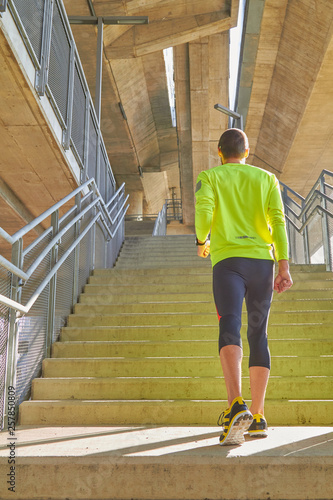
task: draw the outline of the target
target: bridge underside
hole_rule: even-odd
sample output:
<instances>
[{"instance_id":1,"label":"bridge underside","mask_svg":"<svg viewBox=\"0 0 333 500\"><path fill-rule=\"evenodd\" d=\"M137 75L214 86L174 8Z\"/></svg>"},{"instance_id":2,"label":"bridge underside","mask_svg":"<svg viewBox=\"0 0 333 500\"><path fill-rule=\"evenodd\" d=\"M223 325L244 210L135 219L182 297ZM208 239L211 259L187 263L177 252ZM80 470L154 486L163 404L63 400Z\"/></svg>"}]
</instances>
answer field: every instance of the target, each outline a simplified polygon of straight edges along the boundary
<instances>
[{"instance_id":1,"label":"bridge underside","mask_svg":"<svg viewBox=\"0 0 333 500\"><path fill-rule=\"evenodd\" d=\"M177 0L112 0L64 0L69 16L91 16L93 10L97 16L134 15L149 15L149 25L135 26L104 26L104 37L102 105L101 127L106 147L117 183L126 182L126 189L130 195L131 213L157 213L170 195L182 198L185 224L191 227L194 221L194 205L193 186L200 170L218 165L217 142L222 131L228 126L227 118L212 107L216 102L228 107L229 51L229 29L237 24L238 0L209 0L203 1ZM278 178L305 196L324 167L332 171L331 161L333 150L333 90L332 86L333 60L333 4L328 0L249 0L247 8L237 110L243 115L251 149L250 162L275 173ZM73 189L78 182L41 109L34 90L23 73L12 48L1 31L0 55L1 59L1 105L0 132L3 146L0 161L1 183L1 224L10 234ZM97 30L95 26L73 24L72 29L93 99L95 95L95 81ZM177 129L172 124L163 51L167 47L174 47L174 71Z\"/></svg>"}]
</instances>

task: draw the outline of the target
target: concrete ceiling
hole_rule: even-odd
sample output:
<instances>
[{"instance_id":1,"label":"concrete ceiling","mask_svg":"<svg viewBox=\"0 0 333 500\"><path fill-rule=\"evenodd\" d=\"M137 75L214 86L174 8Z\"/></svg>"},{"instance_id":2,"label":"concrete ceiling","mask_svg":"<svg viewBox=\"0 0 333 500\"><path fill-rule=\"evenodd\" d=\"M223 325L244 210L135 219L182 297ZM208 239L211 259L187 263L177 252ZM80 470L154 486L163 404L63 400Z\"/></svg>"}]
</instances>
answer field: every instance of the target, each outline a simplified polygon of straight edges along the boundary
<instances>
[{"instance_id":1,"label":"concrete ceiling","mask_svg":"<svg viewBox=\"0 0 333 500\"><path fill-rule=\"evenodd\" d=\"M60 145L52 134L48 121L42 112L37 99L14 55L1 29L0 32L0 142L1 146L0 165L0 226L11 235L65 196L78 186L69 168ZM0 239L0 254L10 257L9 245ZM37 228L26 236L24 244L27 244L35 238L42 228Z\"/></svg>"},{"instance_id":2,"label":"concrete ceiling","mask_svg":"<svg viewBox=\"0 0 333 500\"><path fill-rule=\"evenodd\" d=\"M246 117L246 131L249 137L251 152L250 160L256 165L274 172L279 179L303 195L307 195L323 168L333 170L332 160L333 148L333 87L332 83L333 67L333 3L329 0L256 0L250 2L247 33L246 33L239 102L241 111Z\"/></svg>"},{"instance_id":3,"label":"concrete ceiling","mask_svg":"<svg viewBox=\"0 0 333 500\"><path fill-rule=\"evenodd\" d=\"M182 198L185 224L194 227L194 200L193 189L198 171L218 165L217 144L221 132L228 126L226 117L212 108L216 102L228 106L229 29L237 24L238 0L91 0L96 15L149 15L150 24L141 26L104 26L103 84L101 128L109 157L118 185L124 181L132 204L131 213L157 213L171 191ZM333 2L329 0L248 0L237 110L245 117L245 129L249 137L252 163L275 173L283 181L305 196L324 167L332 171L333 135ZM38 100L4 37L0 32L0 133L3 154L0 159L1 224L10 234L64 196L75 187L75 181L59 144L55 141L47 121L38 106ZM72 26L73 31L92 96L95 92L95 79L97 34L95 26ZM174 47L174 74L176 101L177 129L172 126L163 54L163 48ZM64 0L68 15L92 15L88 0Z\"/></svg>"}]
</instances>

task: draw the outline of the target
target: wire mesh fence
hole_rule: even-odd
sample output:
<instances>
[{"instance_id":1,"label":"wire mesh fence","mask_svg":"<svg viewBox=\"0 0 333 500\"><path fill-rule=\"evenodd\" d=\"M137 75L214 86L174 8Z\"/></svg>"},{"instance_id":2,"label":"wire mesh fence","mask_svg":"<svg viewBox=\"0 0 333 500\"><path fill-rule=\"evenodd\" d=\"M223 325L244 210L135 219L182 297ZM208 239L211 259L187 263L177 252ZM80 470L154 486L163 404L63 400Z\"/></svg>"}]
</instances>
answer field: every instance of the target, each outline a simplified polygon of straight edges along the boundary
<instances>
[{"instance_id":1,"label":"wire mesh fence","mask_svg":"<svg viewBox=\"0 0 333 500\"><path fill-rule=\"evenodd\" d=\"M22 27L26 34L26 39L30 42L31 46L29 47L29 51L33 51L33 54L40 65L42 50L42 44L43 24L45 0L30 0L29 2L26 0L15 0L14 4L18 15L22 23Z\"/></svg>"},{"instance_id":2,"label":"wire mesh fence","mask_svg":"<svg viewBox=\"0 0 333 500\"><path fill-rule=\"evenodd\" d=\"M0 381L1 395L0 406L1 428L5 425L7 387L15 387L16 407L31 396L32 380L41 375L43 359L50 355L52 343L58 340L62 329L65 325L94 267L105 268L114 265L124 239L124 219L127 208L123 184L111 198L108 204L105 204L93 179L86 183L13 236L7 235L7 240L13 243L13 263L8 262L3 258L0 265L0 354L1 358ZM31 231L43 220L51 221L51 226L25 248L23 244L24 236ZM59 219L59 211L66 206L68 211ZM69 203L70 198L75 201L74 205Z\"/></svg>"},{"instance_id":3,"label":"wire mesh fence","mask_svg":"<svg viewBox=\"0 0 333 500\"><path fill-rule=\"evenodd\" d=\"M35 87L39 95L47 96L63 131L63 146L65 150L71 148L81 170L81 178L82 182L94 177L105 202L115 190L116 185L90 94L66 12L62 0L56 0L52 2L45 0L8 0L8 6L36 70L36 80Z\"/></svg>"},{"instance_id":4,"label":"wire mesh fence","mask_svg":"<svg viewBox=\"0 0 333 500\"><path fill-rule=\"evenodd\" d=\"M0 422L2 422L4 415L5 393L5 378L6 370L7 348L9 328L9 308L4 305L0 303ZM10 296L11 280L11 274L7 270L0 268L0 294L6 296Z\"/></svg>"},{"instance_id":5,"label":"wire mesh fence","mask_svg":"<svg viewBox=\"0 0 333 500\"><path fill-rule=\"evenodd\" d=\"M50 354L51 344L57 340L93 268L113 266L124 240L124 219L127 208L123 184L116 192L116 185L88 87L62 0L8 0L8 9L15 23L35 68L35 89L39 95L48 98L61 127L64 150L71 149L81 170L80 179L82 185L56 205L12 236L1 229L1 234L7 244L12 246L12 263L2 256L0 262L0 423L2 429L8 410L8 387L16 387L16 407L30 396L32 379L41 373L43 359ZM37 226L41 229L40 222L50 226L28 246L24 247L25 236Z\"/></svg>"}]
</instances>

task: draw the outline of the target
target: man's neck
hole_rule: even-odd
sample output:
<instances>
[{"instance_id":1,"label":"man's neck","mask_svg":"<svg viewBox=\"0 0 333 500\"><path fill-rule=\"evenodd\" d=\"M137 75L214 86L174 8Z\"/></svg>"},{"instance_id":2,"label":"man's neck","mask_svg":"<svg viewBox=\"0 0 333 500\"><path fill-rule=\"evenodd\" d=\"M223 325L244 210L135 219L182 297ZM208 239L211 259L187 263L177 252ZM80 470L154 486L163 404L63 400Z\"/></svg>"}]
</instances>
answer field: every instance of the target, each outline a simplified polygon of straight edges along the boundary
<instances>
[{"instance_id":1,"label":"man's neck","mask_svg":"<svg viewBox=\"0 0 333 500\"><path fill-rule=\"evenodd\" d=\"M240 159L240 158L235 157L231 157L229 158L225 158L223 162L223 164L231 163L244 164L245 162L245 158Z\"/></svg>"}]
</instances>

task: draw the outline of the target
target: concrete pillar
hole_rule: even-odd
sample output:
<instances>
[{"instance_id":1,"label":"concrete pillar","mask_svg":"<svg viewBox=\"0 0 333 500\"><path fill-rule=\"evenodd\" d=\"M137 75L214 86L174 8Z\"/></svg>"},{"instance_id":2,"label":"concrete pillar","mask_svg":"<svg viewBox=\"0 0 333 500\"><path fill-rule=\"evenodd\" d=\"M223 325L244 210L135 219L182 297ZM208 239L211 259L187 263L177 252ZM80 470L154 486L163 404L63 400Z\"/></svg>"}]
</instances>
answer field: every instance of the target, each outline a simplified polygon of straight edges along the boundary
<instances>
[{"instance_id":1,"label":"concrete pillar","mask_svg":"<svg viewBox=\"0 0 333 500\"><path fill-rule=\"evenodd\" d=\"M178 97L176 110L177 116L177 125L179 145L179 151L180 173L183 208L183 220L184 224L194 226L194 201L193 178L192 155L191 111L189 75L189 54L188 43L174 47L174 66L175 92Z\"/></svg>"},{"instance_id":2,"label":"concrete pillar","mask_svg":"<svg viewBox=\"0 0 333 500\"><path fill-rule=\"evenodd\" d=\"M189 44L190 68L190 88L192 139L193 181L195 186L197 176L203 170L215 167L220 164L217 148L220 136L228 126L228 117L214 109L214 104L220 103L228 107L228 90L229 72L227 72L229 55L229 33L220 33L194 41Z\"/></svg>"},{"instance_id":3,"label":"concrete pillar","mask_svg":"<svg viewBox=\"0 0 333 500\"><path fill-rule=\"evenodd\" d=\"M129 200L128 200L130 205L128 211L127 210L127 215L142 215L143 213L143 192L141 191L130 191L129 194Z\"/></svg>"}]
</instances>

